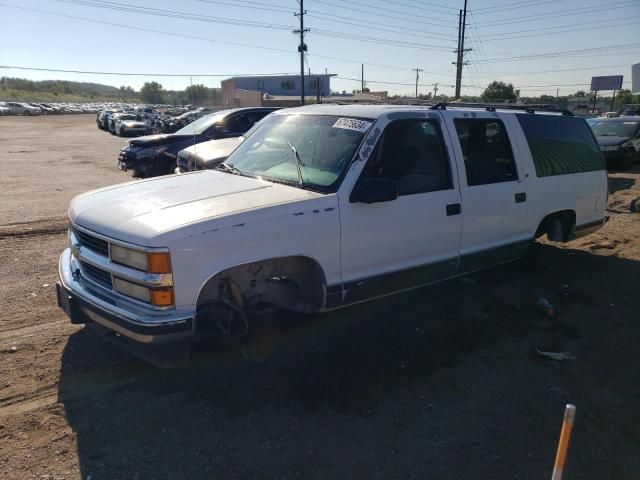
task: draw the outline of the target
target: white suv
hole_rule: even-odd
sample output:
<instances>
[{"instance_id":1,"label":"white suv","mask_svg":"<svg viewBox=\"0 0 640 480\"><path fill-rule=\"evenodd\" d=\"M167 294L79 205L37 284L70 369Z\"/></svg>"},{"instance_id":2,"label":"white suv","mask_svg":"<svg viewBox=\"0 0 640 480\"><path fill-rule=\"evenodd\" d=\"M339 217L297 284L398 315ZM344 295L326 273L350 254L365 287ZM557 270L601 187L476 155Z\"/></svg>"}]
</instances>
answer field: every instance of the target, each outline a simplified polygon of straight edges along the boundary
<instances>
[{"instance_id":1,"label":"white suv","mask_svg":"<svg viewBox=\"0 0 640 480\"><path fill-rule=\"evenodd\" d=\"M113 186L78 196L70 203L70 247L60 256L58 302L75 324L93 322L117 340L158 365L171 353L173 362L188 360L188 345L195 340L237 342L251 340L256 358L270 348L270 341L260 341L260 332L272 331L281 309L306 314L326 311L425 285L524 257L536 238L544 234L559 242L597 230L606 220L607 178L603 157L585 120L557 113L506 110L499 107L438 105L431 108L411 106L320 105L276 111L255 128L219 168Z\"/></svg>"}]
</instances>

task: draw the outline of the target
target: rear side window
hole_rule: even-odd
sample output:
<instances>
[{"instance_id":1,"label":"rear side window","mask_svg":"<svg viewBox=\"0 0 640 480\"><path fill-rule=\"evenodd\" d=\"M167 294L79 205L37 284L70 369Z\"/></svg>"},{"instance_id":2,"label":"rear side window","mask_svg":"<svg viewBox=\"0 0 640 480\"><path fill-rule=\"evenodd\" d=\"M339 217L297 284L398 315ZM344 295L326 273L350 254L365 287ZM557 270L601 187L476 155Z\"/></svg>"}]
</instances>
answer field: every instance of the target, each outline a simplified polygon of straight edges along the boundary
<instances>
[{"instance_id":1,"label":"rear side window","mask_svg":"<svg viewBox=\"0 0 640 480\"><path fill-rule=\"evenodd\" d=\"M604 170L605 167L599 147L587 123L582 119L575 117L522 114L516 115L526 137L533 159L537 176L542 177Z\"/></svg>"},{"instance_id":2,"label":"rear side window","mask_svg":"<svg viewBox=\"0 0 640 480\"><path fill-rule=\"evenodd\" d=\"M513 181L518 179L517 172L509 139L504 125L501 121L493 119L455 119L454 122L463 154L468 186L474 186Z\"/></svg>"}]
</instances>

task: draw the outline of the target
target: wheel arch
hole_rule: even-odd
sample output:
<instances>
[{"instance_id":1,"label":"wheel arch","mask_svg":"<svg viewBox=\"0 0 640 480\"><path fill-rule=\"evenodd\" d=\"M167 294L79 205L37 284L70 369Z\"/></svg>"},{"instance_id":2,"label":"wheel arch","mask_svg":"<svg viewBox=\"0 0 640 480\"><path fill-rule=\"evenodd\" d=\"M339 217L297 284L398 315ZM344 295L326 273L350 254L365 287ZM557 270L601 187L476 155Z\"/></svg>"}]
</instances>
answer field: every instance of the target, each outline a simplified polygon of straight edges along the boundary
<instances>
[{"instance_id":1,"label":"wheel arch","mask_svg":"<svg viewBox=\"0 0 640 480\"><path fill-rule=\"evenodd\" d=\"M196 300L196 306L217 301L220 293L220 288L224 280L229 280L235 284L234 290L236 297L241 292L241 303L265 303L272 304L278 307L302 313L310 313L320 309L326 304L326 292L327 282L324 270L316 259L308 255L297 254L292 255L253 260L219 270L208 277L201 285Z\"/></svg>"},{"instance_id":2,"label":"wheel arch","mask_svg":"<svg viewBox=\"0 0 640 480\"><path fill-rule=\"evenodd\" d=\"M565 242L571 239L574 233L577 219L576 211L572 209L563 209L548 214L540 220L534 236L537 239L545 234L550 235L550 226L552 221L558 219L562 222L563 228L562 239L555 239L555 241L560 241Z\"/></svg>"}]
</instances>

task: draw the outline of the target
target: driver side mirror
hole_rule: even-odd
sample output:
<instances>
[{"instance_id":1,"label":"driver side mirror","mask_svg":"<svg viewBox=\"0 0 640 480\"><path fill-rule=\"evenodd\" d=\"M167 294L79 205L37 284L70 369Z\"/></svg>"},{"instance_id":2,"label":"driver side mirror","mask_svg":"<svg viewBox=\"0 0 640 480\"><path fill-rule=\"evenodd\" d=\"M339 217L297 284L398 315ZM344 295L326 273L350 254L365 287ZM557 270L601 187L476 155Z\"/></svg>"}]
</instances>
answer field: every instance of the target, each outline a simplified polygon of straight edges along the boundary
<instances>
[{"instance_id":1,"label":"driver side mirror","mask_svg":"<svg viewBox=\"0 0 640 480\"><path fill-rule=\"evenodd\" d=\"M390 178L364 178L360 180L351 194L350 199L350 203L364 203L368 204L386 202L395 200L398 196L398 183L394 180Z\"/></svg>"}]
</instances>

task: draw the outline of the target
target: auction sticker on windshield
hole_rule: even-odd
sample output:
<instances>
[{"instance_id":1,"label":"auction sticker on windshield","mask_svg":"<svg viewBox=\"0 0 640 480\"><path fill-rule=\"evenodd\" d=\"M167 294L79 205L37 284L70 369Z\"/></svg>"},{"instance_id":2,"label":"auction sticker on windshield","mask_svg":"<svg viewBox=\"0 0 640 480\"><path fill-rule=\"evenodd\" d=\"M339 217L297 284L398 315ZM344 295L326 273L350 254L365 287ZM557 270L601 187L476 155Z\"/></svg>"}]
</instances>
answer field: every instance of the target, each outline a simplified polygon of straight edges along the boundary
<instances>
[{"instance_id":1,"label":"auction sticker on windshield","mask_svg":"<svg viewBox=\"0 0 640 480\"><path fill-rule=\"evenodd\" d=\"M339 128L352 130L360 132L364 132L368 130L372 123L367 121L357 119L349 118L339 118L333 125L334 128Z\"/></svg>"}]
</instances>

